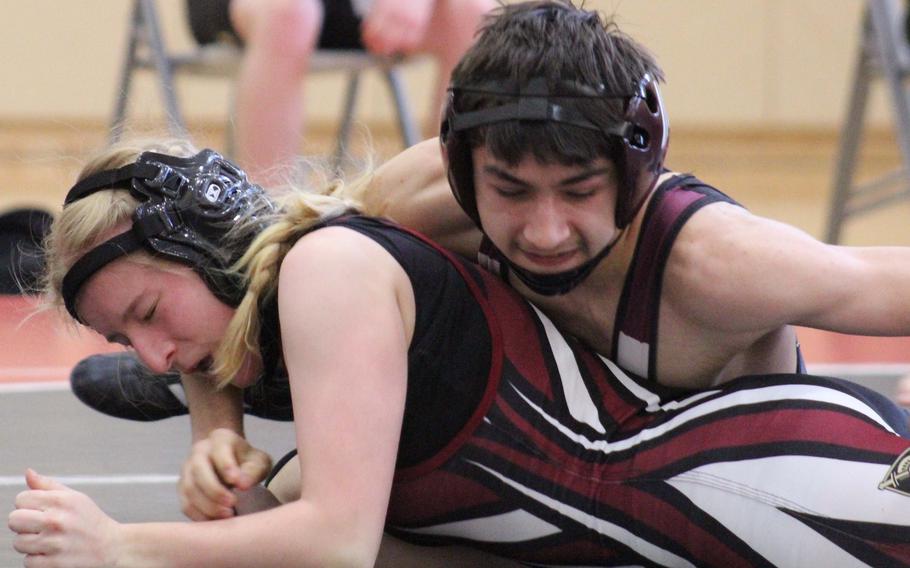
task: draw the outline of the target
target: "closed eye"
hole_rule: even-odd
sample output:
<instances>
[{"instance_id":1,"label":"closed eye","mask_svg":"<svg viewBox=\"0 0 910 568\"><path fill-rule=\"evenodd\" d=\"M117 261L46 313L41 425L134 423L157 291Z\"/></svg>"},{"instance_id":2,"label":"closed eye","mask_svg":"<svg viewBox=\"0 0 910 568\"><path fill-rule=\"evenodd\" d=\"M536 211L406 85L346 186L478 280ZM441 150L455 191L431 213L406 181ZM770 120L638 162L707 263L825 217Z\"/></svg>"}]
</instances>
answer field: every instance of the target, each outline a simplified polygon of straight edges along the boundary
<instances>
[{"instance_id":1,"label":"closed eye","mask_svg":"<svg viewBox=\"0 0 910 568\"><path fill-rule=\"evenodd\" d=\"M157 307L158 302L156 301L145 314L142 319L143 322L149 322L154 317Z\"/></svg>"},{"instance_id":2,"label":"closed eye","mask_svg":"<svg viewBox=\"0 0 910 568\"><path fill-rule=\"evenodd\" d=\"M128 348L132 347L131 343L128 338L124 334L116 333L105 337L106 340L110 343L118 344Z\"/></svg>"},{"instance_id":3,"label":"closed eye","mask_svg":"<svg viewBox=\"0 0 910 568\"><path fill-rule=\"evenodd\" d=\"M505 198L519 198L524 196L528 194L528 190L524 188L519 187L515 187L493 186L493 188L497 194Z\"/></svg>"},{"instance_id":4,"label":"closed eye","mask_svg":"<svg viewBox=\"0 0 910 568\"><path fill-rule=\"evenodd\" d=\"M591 197L595 194L595 190L580 190L576 191L568 191L564 193L569 199L578 200L583 200Z\"/></svg>"}]
</instances>

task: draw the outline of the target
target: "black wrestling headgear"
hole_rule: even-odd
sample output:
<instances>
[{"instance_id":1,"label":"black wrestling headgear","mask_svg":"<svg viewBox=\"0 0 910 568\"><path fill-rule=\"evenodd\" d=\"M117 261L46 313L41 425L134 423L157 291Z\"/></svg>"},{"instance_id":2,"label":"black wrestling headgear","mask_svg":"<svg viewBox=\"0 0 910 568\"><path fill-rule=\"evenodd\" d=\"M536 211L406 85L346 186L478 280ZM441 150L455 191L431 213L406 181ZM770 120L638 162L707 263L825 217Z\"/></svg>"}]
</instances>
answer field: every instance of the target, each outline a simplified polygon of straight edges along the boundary
<instances>
[{"instance_id":1,"label":"black wrestling headgear","mask_svg":"<svg viewBox=\"0 0 910 568\"><path fill-rule=\"evenodd\" d=\"M127 190L140 202L132 217L133 223L131 229L104 242L89 251L70 268L63 281L62 294L68 312L78 320L75 303L80 288L97 271L115 259L140 249L192 267L220 300L232 306L238 305L245 291L243 284L226 275L225 270L240 257L245 248L241 244L234 253L225 246L225 237L238 220L261 211L271 212L273 208L270 200L261 187L248 181L245 172L216 152L206 149L192 157L184 158L150 152L142 153L135 162L117 169L103 171L81 180L67 194L63 207L98 191L113 189Z\"/></svg>"},{"instance_id":2,"label":"black wrestling headgear","mask_svg":"<svg viewBox=\"0 0 910 568\"><path fill-rule=\"evenodd\" d=\"M599 132L619 140L621 151L616 164L619 186L616 210L616 227L623 228L630 222L654 187L661 171L668 144L669 127L656 82L651 76L646 74L631 93L609 93L603 85L591 86L571 81L559 81L554 84L541 76L520 84L504 81L492 81L480 84L450 86L439 139L445 147L449 160L448 176L454 195L465 211L480 228L473 177L473 163L467 130L507 121L540 121L555 122ZM580 108L589 99L624 99L624 116L619 122L607 125L591 123ZM466 112L459 110L459 98L466 93L477 93L512 99L509 103Z\"/></svg>"},{"instance_id":3,"label":"black wrestling headgear","mask_svg":"<svg viewBox=\"0 0 910 568\"><path fill-rule=\"evenodd\" d=\"M618 189L615 217L616 228L621 229L629 224L655 186L661 171L668 144L669 127L656 82L650 75L646 74L631 93L610 93L603 85L591 86L572 81L551 82L541 76L520 84L503 81L493 81L480 84L450 86L440 137L448 157L448 176L451 188L459 204L479 228L483 230L476 203L473 162L468 133L471 129L507 121L549 121L596 131L618 140L620 149L616 162ZM545 295L566 293L580 283L610 250L613 241L586 263L565 273L542 275L532 273L514 264L503 255L499 257L535 292ZM624 99L624 114L621 120L612 124L596 124L586 117L582 109L586 99ZM504 104L471 111L460 111L460 99L466 93L485 94L512 100Z\"/></svg>"}]
</instances>

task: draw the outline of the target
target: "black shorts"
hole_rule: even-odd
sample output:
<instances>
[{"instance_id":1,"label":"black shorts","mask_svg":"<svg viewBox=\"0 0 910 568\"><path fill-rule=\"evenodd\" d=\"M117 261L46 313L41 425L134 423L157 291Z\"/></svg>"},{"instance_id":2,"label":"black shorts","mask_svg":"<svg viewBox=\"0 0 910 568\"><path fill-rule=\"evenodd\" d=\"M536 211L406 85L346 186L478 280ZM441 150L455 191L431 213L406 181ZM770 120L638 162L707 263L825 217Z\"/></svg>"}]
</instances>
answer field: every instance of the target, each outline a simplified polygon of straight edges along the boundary
<instances>
[{"instance_id":1,"label":"black shorts","mask_svg":"<svg viewBox=\"0 0 910 568\"><path fill-rule=\"evenodd\" d=\"M198 44L203 45L221 41L232 42L242 46L242 42L231 24L228 7L230 0L187 0L186 4L189 23L192 35ZM354 11L350 0L322 0L324 11L324 19L318 45L322 49L363 49L360 34L361 19Z\"/></svg>"}]
</instances>

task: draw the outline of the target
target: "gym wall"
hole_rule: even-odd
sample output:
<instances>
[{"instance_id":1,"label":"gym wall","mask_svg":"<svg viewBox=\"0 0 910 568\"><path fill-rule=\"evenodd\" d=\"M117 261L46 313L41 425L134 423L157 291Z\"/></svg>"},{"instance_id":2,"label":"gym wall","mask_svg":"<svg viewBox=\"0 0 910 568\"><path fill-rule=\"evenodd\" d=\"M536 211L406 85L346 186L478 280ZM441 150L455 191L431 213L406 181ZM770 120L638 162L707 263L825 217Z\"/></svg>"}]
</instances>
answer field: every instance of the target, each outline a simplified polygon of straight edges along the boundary
<instances>
[{"instance_id":1,"label":"gym wall","mask_svg":"<svg viewBox=\"0 0 910 568\"><path fill-rule=\"evenodd\" d=\"M856 57L863 3L859 0L587 0L586 5L614 15L623 30L652 48L668 74L663 96L675 126L836 129L842 120ZM106 123L111 112L126 39L130 0L10 0L2 4L3 16L0 20L3 86L0 90L0 121L49 121ZM228 107L229 81L184 77L177 84L189 120L221 120ZM333 123L338 113L343 76L314 76L308 85L308 112L313 123ZM183 12L183 0L158 0L167 43L173 48L191 47ZM392 121L383 85L371 77L364 86L358 117L369 124ZM417 116L426 119L430 112L427 103L433 79L432 65L423 62L408 69L406 79ZM133 116L160 117L162 107L154 82L143 76L137 84L139 94L133 102ZM872 115L877 123L888 124L889 112L879 88Z\"/></svg>"}]
</instances>

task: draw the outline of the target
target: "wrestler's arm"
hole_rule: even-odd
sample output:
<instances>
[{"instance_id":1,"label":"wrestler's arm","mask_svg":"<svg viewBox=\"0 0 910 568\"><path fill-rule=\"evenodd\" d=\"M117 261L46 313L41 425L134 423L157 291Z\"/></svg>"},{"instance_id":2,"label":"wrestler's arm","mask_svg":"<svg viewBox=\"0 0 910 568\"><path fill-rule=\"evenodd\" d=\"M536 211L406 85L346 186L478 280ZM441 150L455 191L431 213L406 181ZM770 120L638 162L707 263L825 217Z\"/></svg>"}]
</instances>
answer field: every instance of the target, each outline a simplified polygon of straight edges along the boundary
<instances>
[{"instance_id":1,"label":"wrestler's arm","mask_svg":"<svg viewBox=\"0 0 910 568\"><path fill-rule=\"evenodd\" d=\"M364 199L365 210L370 214L387 217L407 227L422 233L441 245L468 258L474 258L479 247L481 234L469 217L465 215L456 201L449 186L437 137L414 145L389 160L377 169Z\"/></svg>"},{"instance_id":2,"label":"wrestler's arm","mask_svg":"<svg viewBox=\"0 0 910 568\"><path fill-rule=\"evenodd\" d=\"M407 351L414 324L414 300L407 275L394 259L374 242L350 230L329 227L300 238L284 260L279 278L278 297L284 353L291 387L301 478L301 499L260 513L201 523L117 523L104 514L88 497L48 479L30 475L29 490L19 494L10 520L20 552L43 556L48 565L139 566L178 568L184 566L369 566L375 562L384 526L397 453L407 382Z\"/></svg>"},{"instance_id":3,"label":"wrestler's arm","mask_svg":"<svg viewBox=\"0 0 910 568\"><path fill-rule=\"evenodd\" d=\"M209 377L185 375L182 379L189 409L193 442L190 453L182 466L177 491L183 513L191 520L202 521L233 516L238 494L234 490L247 490L263 480L271 468L271 459L268 454L251 446L244 440L242 399L241 391L233 386L217 389ZM236 433L239 441L224 442L226 433Z\"/></svg>"},{"instance_id":4,"label":"wrestler's arm","mask_svg":"<svg viewBox=\"0 0 910 568\"><path fill-rule=\"evenodd\" d=\"M750 214L742 209L725 204L714 204L697 213L680 233L670 258L664 280L666 295L672 298L674 308L702 326L735 337L739 334L758 337L783 325L799 325L850 334L879 335L910 335L910 247L845 247L823 243L794 227Z\"/></svg>"},{"instance_id":5,"label":"wrestler's arm","mask_svg":"<svg viewBox=\"0 0 910 568\"><path fill-rule=\"evenodd\" d=\"M205 438L213 431L219 428L226 428L243 435L243 419L242 394L240 390L232 386L228 386L222 389L217 389L213 386L211 378L194 375L182 375L181 379L187 399L187 407L191 410L190 417L192 440L196 442Z\"/></svg>"},{"instance_id":6,"label":"wrestler's arm","mask_svg":"<svg viewBox=\"0 0 910 568\"><path fill-rule=\"evenodd\" d=\"M365 213L387 217L429 237L439 244L468 258L475 258L482 235L456 202L449 186L437 137L419 143L401 152L376 169L363 197ZM191 519L218 518L226 516L233 501L226 486L219 481L225 477L209 459L208 446L195 449L184 466L179 488L184 511ZM204 440L216 428L226 428L242 434L243 417L239 392L230 388L215 393L209 384L186 384L193 378L185 378L194 441ZM254 463L244 466L252 471L262 460L257 455ZM232 462L222 461L229 464L232 472L238 470Z\"/></svg>"},{"instance_id":7,"label":"wrestler's arm","mask_svg":"<svg viewBox=\"0 0 910 568\"><path fill-rule=\"evenodd\" d=\"M379 568L473 568L477 566L492 568L505 568L521 566L516 562L461 546L421 546L410 544L391 536L385 534L382 539L375 566ZM243 495L238 505L238 512L242 514L270 508L299 498L300 473L298 460L291 459L272 477L267 489L260 487Z\"/></svg>"}]
</instances>

